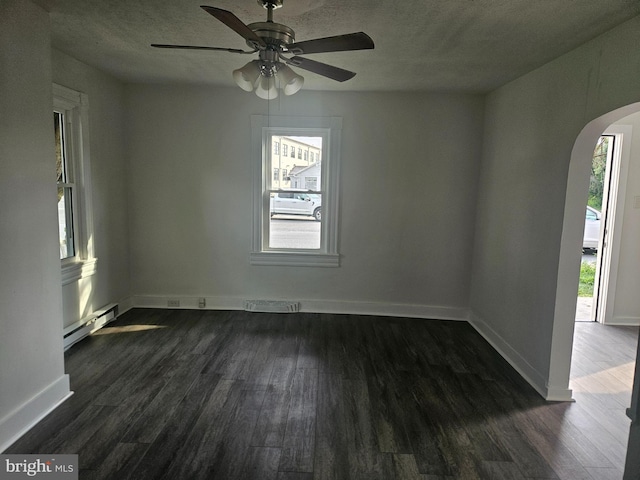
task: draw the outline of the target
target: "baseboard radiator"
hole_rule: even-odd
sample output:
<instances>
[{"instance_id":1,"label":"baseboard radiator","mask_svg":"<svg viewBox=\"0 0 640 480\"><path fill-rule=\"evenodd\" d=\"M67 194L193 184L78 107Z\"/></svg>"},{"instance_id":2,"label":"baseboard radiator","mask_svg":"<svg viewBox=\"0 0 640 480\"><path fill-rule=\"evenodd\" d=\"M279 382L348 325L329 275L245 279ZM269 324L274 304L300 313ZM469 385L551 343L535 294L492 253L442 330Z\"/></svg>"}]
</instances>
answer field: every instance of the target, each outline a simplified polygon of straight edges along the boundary
<instances>
[{"instance_id":1,"label":"baseboard radiator","mask_svg":"<svg viewBox=\"0 0 640 480\"><path fill-rule=\"evenodd\" d=\"M67 327L63 330L64 346L65 351L73 345L95 331L101 328L110 322L116 319L118 315L118 304L112 303L94 312L90 315Z\"/></svg>"}]
</instances>

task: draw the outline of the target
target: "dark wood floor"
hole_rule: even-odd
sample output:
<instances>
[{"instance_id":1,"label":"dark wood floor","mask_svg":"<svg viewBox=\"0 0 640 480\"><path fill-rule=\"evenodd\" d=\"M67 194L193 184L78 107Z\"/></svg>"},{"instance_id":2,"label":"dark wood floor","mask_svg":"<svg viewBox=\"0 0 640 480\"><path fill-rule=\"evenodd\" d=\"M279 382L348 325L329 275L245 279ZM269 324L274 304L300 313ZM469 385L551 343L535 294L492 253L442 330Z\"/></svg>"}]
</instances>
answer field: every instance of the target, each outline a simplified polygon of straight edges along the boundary
<instances>
[{"instance_id":1,"label":"dark wood floor","mask_svg":"<svg viewBox=\"0 0 640 480\"><path fill-rule=\"evenodd\" d=\"M596 324L577 324L576 358L583 356L573 380L577 403L547 403L527 385L467 323L342 315L160 310L132 310L112 324L71 348L65 359L75 394L4 453L79 453L80 479L182 479L339 480L534 479L621 479L629 421L623 414L630 401L623 385L633 367L637 329L613 330L614 352L606 350L602 337L612 331ZM593 338L601 350L587 352ZM613 386L614 393L603 392Z\"/></svg>"}]
</instances>

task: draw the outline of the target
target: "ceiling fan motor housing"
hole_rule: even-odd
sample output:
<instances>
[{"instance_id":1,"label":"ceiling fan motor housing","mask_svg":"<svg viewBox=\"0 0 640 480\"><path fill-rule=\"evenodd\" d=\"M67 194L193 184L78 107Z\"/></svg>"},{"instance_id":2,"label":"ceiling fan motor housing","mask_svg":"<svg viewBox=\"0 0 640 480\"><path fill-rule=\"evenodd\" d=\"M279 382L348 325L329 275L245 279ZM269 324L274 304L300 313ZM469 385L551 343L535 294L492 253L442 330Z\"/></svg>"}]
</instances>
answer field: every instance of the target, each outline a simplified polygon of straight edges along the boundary
<instances>
[{"instance_id":1,"label":"ceiling fan motor housing","mask_svg":"<svg viewBox=\"0 0 640 480\"><path fill-rule=\"evenodd\" d=\"M257 22L247 25L254 33L263 39L268 46L274 46L277 48L288 45L295 42L295 34L294 30L287 26L282 24L271 22ZM253 48L254 46L248 39L247 42L248 45Z\"/></svg>"}]
</instances>

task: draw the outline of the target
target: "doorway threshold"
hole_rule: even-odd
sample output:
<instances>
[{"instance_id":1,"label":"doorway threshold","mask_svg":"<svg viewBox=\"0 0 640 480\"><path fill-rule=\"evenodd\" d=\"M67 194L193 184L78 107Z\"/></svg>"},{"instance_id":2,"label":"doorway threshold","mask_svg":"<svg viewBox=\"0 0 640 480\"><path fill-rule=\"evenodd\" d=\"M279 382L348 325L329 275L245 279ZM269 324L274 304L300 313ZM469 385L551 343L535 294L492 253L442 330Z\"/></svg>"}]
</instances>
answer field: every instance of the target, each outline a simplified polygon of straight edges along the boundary
<instances>
[{"instance_id":1,"label":"doorway threshold","mask_svg":"<svg viewBox=\"0 0 640 480\"><path fill-rule=\"evenodd\" d=\"M592 316L593 297L577 297L575 321L589 322L593 321Z\"/></svg>"}]
</instances>

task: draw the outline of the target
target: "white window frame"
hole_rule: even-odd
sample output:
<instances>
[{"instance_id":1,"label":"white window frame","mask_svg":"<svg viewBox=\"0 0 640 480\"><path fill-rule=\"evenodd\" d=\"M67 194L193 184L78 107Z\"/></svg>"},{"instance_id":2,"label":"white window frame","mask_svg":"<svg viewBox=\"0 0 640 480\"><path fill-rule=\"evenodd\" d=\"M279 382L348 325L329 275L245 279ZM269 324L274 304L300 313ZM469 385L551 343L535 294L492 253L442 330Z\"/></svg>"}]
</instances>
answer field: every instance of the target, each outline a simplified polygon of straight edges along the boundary
<instances>
[{"instance_id":1,"label":"white window frame","mask_svg":"<svg viewBox=\"0 0 640 480\"><path fill-rule=\"evenodd\" d=\"M250 254L250 264L255 265L308 266L329 267L338 267L340 263L340 256L338 252L338 230L339 180L342 121L342 117L296 117L252 115L251 120L252 129L251 150L253 169L253 227L252 250ZM322 223L320 245L320 249L276 249L268 247L270 213L269 208L269 183L271 172L266 154L272 150L269 140L271 136L306 136L323 138L323 148L327 153L323 158L321 183L322 199Z\"/></svg>"},{"instance_id":2,"label":"white window frame","mask_svg":"<svg viewBox=\"0 0 640 480\"><path fill-rule=\"evenodd\" d=\"M97 267L97 260L95 256L93 239L92 190L90 168L89 141L88 95L53 83L53 110L63 114L66 149L65 157L66 163L70 165L74 176L73 181L75 185L72 197L73 223L75 255L61 260L62 286L95 274Z\"/></svg>"}]
</instances>

